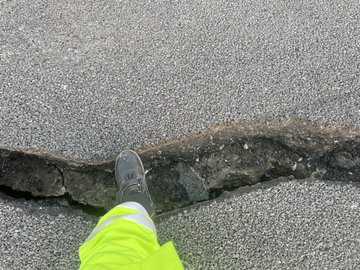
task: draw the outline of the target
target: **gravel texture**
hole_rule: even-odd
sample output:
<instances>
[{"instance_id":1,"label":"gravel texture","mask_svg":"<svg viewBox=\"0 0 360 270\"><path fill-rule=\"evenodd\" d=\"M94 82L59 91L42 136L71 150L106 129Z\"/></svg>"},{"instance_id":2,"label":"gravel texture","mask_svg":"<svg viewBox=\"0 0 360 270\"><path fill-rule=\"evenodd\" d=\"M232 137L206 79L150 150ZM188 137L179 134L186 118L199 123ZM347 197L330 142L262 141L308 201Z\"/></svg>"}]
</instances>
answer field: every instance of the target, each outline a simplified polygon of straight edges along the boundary
<instances>
[{"instance_id":1,"label":"gravel texture","mask_svg":"<svg viewBox=\"0 0 360 270\"><path fill-rule=\"evenodd\" d=\"M121 1L37 0L31 1L0 1L0 144L51 149L75 158L92 159L113 156L125 147L137 147L196 132L225 121L262 121L278 119L285 115L304 118L319 123L339 123L358 128L360 118L360 2L355 0L345 1L319 0L290 1L266 0L223 1L209 0L173 1L163 0L147 1L127 0Z\"/></svg>"},{"instance_id":2,"label":"gravel texture","mask_svg":"<svg viewBox=\"0 0 360 270\"><path fill-rule=\"evenodd\" d=\"M191 265L193 270L228 269L360 269L360 188L352 184L327 183L310 179L305 181L296 180L282 183L263 189L254 189L247 193L240 193L221 202L213 202L191 208L162 220L157 227L161 242L173 239L182 257ZM74 269L78 267L77 251L78 247L95 225L96 218L86 215L79 211L27 201L12 201L0 200L0 269L58 269Z\"/></svg>"},{"instance_id":3,"label":"gravel texture","mask_svg":"<svg viewBox=\"0 0 360 270\"><path fill-rule=\"evenodd\" d=\"M345 185L330 184L318 181L314 182L292 181L294 182L283 183L266 190L258 190L217 203L180 213L162 222L158 228L161 239L173 239L185 260L189 262L193 269L294 269L360 269L360 189L349 184Z\"/></svg>"},{"instance_id":4,"label":"gravel texture","mask_svg":"<svg viewBox=\"0 0 360 270\"><path fill-rule=\"evenodd\" d=\"M85 239L95 224L95 218L91 216L87 216L80 211L76 211L66 208L47 204L21 200L17 201L0 200L0 270L17 270L24 269L38 270L51 269L62 270L77 269L79 264L78 257L78 248Z\"/></svg>"}]
</instances>

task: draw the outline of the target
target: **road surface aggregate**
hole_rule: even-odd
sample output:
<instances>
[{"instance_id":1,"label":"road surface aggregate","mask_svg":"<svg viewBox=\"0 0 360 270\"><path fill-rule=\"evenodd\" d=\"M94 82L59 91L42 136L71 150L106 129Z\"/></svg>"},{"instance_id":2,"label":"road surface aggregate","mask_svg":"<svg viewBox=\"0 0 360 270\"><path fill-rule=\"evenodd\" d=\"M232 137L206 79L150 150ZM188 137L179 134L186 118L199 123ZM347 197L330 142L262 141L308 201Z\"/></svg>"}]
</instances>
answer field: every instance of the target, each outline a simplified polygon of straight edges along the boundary
<instances>
[{"instance_id":1,"label":"road surface aggregate","mask_svg":"<svg viewBox=\"0 0 360 270\"><path fill-rule=\"evenodd\" d=\"M224 269L360 269L360 188L350 183L337 183L325 182L313 179L287 181L262 189L255 189L246 193L240 193L224 200L196 206L167 217L157 224L158 235L161 243L173 240L182 258L189 263L194 270ZM96 222L96 218L72 209L31 201L14 201L0 200L0 269L78 269L77 248L91 231Z\"/></svg>"},{"instance_id":2,"label":"road surface aggregate","mask_svg":"<svg viewBox=\"0 0 360 270\"><path fill-rule=\"evenodd\" d=\"M30 147L56 151L73 158L92 159L113 157L124 148L146 146L170 139L199 132L211 126L229 121L262 121L277 120L285 116L298 117L321 124L340 123L352 128L360 128L360 1L307 0L301 1L269 0L220 1L211 0L171 1L105 0L74 1L72 0L0 1L0 144L13 146Z\"/></svg>"}]
</instances>

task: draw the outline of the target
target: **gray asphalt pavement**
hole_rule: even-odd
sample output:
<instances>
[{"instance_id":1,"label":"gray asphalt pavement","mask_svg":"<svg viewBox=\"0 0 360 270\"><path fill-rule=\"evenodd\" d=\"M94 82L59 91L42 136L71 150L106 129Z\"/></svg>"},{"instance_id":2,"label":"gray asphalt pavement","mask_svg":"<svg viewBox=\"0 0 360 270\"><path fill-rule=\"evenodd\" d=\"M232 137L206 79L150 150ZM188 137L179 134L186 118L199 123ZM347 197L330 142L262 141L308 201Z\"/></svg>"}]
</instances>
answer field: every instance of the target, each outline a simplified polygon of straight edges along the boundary
<instances>
[{"instance_id":1,"label":"gray asphalt pavement","mask_svg":"<svg viewBox=\"0 0 360 270\"><path fill-rule=\"evenodd\" d=\"M113 156L126 146L137 147L200 131L215 124L235 120L263 121L277 119L285 115L304 118L319 123L341 123L358 129L360 121L360 2L355 0L342 1L322 0L287 1L283 0L205 1L157 1L44 0L20 1L0 1L0 144L35 147L56 150L70 157L91 159Z\"/></svg>"},{"instance_id":2,"label":"gray asphalt pavement","mask_svg":"<svg viewBox=\"0 0 360 270\"><path fill-rule=\"evenodd\" d=\"M75 211L68 208L61 207L48 204L22 200L12 201L8 201L0 199L0 270L27 269L35 270L54 269L77 269L79 264L77 253L78 247L86 238L89 232L96 223L94 218L86 215L79 211Z\"/></svg>"},{"instance_id":3,"label":"gray asphalt pavement","mask_svg":"<svg viewBox=\"0 0 360 270\"><path fill-rule=\"evenodd\" d=\"M0 0L0 145L31 147L54 150L74 158L93 159L113 156L125 147L138 147L197 132L213 125L227 121L259 121L276 120L285 115L302 118L319 123L340 123L352 128L360 128L360 1L309 0L299 1L272 0L218 1L144 1L56 0L12 1ZM161 243L172 238L184 259L197 269L360 269L360 190L357 186L314 182L293 181L239 195L224 201L195 207L165 219L158 226ZM75 210L31 201L7 201L0 199L0 269L77 269L77 248L95 224L95 218Z\"/></svg>"},{"instance_id":4,"label":"gray asphalt pavement","mask_svg":"<svg viewBox=\"0 0 360 270\"><path fill-rule=\"evenodd\" d=\"M193 270L225 269L360 269L360 188L350 184L327 183L315 180L296 181L285 182L263 189L254 189L247 193L240 193L223 201L194 207L166 218L157 225L160 241L164 242L170 239L174 241L182 257L191 264ZM95 219L77 211L32 202L0 200L0 269L76 269L78 265L77 248L95 224Z\"/></svg>"}]
</instances>

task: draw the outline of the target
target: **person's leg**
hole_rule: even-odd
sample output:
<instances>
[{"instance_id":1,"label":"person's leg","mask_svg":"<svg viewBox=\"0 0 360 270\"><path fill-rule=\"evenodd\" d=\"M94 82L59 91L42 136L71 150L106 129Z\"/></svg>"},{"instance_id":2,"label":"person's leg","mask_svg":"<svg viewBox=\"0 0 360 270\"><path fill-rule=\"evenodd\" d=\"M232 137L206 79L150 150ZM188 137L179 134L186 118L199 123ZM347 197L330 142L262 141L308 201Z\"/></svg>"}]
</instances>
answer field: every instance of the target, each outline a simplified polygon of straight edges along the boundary
<instances>
[{"instance_id":1,"label":"person's leg","mask_svg":"<svg viewBox=\"0 0 360 270\"><path fill-rule=\"evenodd\" d=\"M116 182L118 186L117 199L120 204L116 206L100 219L96 227L89 236L79 250L81 263L80 270L101 269L154 269L158 270L163 269L182 270L184 268L172 242L169 242L160 247L157 238L155 226L150 216L154 213L153 204L145 180L145 172L141 161L138 155L132 151L122 151L116 159L115 170Z\"/></svg>"},{"instance_id":2,"label":"person's leg","mask_svg":"<svg viewBox=\"0 0 360 270\"><path fill-rule=\"evenodd\" d=\"M153 217L155 211L154 210L153 204L151 200L144 194L140 192L134 191L127 194L127 195L120 200L121 204L128 202L134 202L138 203L144 207L147 213L150 217Z\"/></svg>"},{"instance_id":3,"label":"person's leg","mask_svg":"<svg viewBox=\"0 0 360 270\"><path fill-rule=\"evenodd\" d=\"M157 239L156 229L154 224L143 207L139 203L133 202L126 202L113 208L99 220L96 226L80 248L79 253L81 263L80 270L105 269L138 269L135 265L139 265L156 251L160 249Z\"/></svg>"},{"instance_id":4,"label":"person's leg","mask_svg":"<svg viewBox=\"0 0 360 270\"><path fill-rule=\"evenodd\" d=\"M142 205L147 211L149 216L152 217L154 213L154 209L153 204L147 185L145 177L145 171L142 162L140 158L135 152L130 150L127 150L120 153L117 158L115 165L115 171L116 181L118 188L117 197L117 201L121 203L133 201L138 203Z\"/></svg>"}]
</instances>

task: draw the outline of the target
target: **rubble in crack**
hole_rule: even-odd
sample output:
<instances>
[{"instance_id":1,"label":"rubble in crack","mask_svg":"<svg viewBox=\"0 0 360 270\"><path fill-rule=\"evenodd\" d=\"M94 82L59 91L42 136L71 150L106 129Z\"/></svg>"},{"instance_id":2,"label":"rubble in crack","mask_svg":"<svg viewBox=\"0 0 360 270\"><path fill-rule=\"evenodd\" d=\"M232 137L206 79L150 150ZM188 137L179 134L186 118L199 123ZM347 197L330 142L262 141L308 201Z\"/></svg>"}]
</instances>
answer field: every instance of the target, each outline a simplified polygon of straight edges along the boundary
<instances>
[{"instance_id":1,"label":"rubble in crack","mask_svg":"<svg viewBox=\"0 0 360 270\"><path fill-rule=\"evenodd\" d=\"M144 162L145 167L148 171L147 178L149 189L159 213L216 197L224 191L292 175L296 179L308 178L315 174L325 180L350 181L359 181L360 163L360 137L358 132L332 127L317 127L300 121L288 120L284 122L268 124L236 124L221 126L208 130L198 135L166 142L137 150ZM16 149L2 148L0 152L0 185L7 186L17 190L30 192L35 196L70 196L75 202L108 209L116 204L115 197L116 189L113 170L114 160L89 162L64 159L60 156Z\"/></svg>"}]
</instances>

